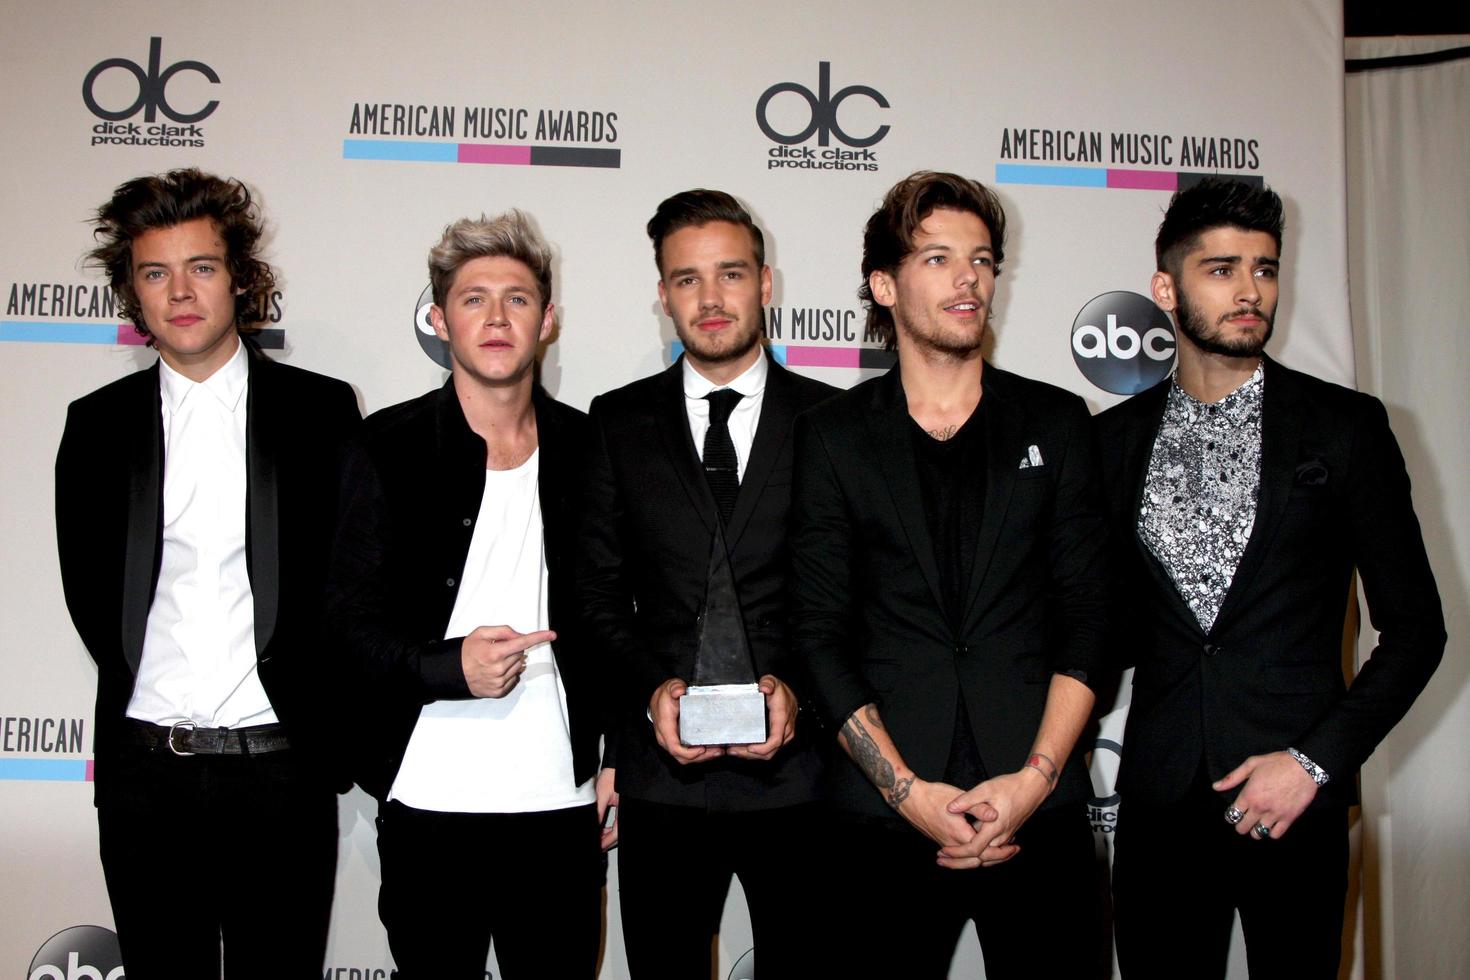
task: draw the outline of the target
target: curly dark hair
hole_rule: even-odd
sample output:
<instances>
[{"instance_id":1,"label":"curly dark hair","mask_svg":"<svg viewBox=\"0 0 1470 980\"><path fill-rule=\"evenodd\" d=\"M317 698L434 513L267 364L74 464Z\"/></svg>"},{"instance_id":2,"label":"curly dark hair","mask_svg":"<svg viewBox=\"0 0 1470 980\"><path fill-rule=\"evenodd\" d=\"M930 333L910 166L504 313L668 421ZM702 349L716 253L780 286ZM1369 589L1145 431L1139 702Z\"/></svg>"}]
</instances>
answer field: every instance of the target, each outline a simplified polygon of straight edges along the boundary
<instances>
[{"instance_id":1,"label":"curly dark hair","mask_svg":"<svg viewBox=\"0 0 1470 980\"><path fill-rule=\"evenodd\" d=\"M269 264L258 256L264 226L249 190L239 180L206 174L194 167L135 178L117 187L109 201L97 209L93 236L99 244L86 255L89 263L105 273L117 298L122 316L131 319L138 334L151 340L132 281L132 242L149 230L172 227L201 217L212 220L226 246L226 260L233 287L240 291L235 304L235 325L243 333L256 332L267 318L270 299L276 288L276 276Z\"/></svg>"},{"instance_id":2,"label":"curly dark hair","mask_svg":"<svg viewBox=\"0 0 1470 980\"><path fill-rule=\"evenodd\" d=\"M919 170L905 178L887 192L880 207L867 222L863 239L862 281L857 294L867 310L867 333L884 343L886 350L896 349L896 326L891 309L874 301L869 279L874 271L893 273L913 248L914 235L927 217L938 208L974 213L986 227L991 239L995 273L999 276L1003 260L1006 220L1003 208L995 194L980 182L951 173Z\"/></svg>"}]
</instances>

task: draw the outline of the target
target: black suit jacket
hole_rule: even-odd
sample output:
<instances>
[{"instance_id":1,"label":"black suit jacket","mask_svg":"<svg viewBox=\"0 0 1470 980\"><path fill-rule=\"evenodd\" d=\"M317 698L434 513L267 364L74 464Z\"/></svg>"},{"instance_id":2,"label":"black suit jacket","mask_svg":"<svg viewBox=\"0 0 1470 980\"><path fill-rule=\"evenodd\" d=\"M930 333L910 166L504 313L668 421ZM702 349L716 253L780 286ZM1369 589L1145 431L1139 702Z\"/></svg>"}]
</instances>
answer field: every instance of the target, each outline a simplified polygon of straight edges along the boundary
<instances>
[{"instance_id":1,"label":"black suit jacket","mask_svg":"<svg viewBox=\"0 0 1470 980\"><path fill-rule=\"evenodd\" d=\"M609 662L621 737L611 739L607 765L616 765L618 792L642 800L723 810L754 810L815 800L819 760L810 718L798 720L796 739L768 764L726 758L684 767L658 748L646 714L653 691L673 676L692 682L700 615L705 595L712 536L720 519L689 430L680 362L665 371L594 399L590 409L595 437L587 477L587 506L581 539L580 591L592 638ZM758 425L735 506L725 536L757 675L773 674L802 694L804 676L790 656L787 631L787 518L791 501L792 423L797 413L835 394L837 389L792 373L771 360Z\"/></svg>"},{"instance_id":2,"label":"black suit jacket","mask_svg":"<svg viewBox=\"0 0 1470 980\"><path fill-rule=\"evenodd\" d=\"M866 703L878 704L885 725L908 765L924 780L942 779L953 743L958 698L963 695L974 741L987 771L996 776L1023 766L1039 726L1052 674L1064 671L1096 684L1102 663L1104 623L1103 520L1097 496L1097 465L1086 406L1074 394L985 365L983 379L987 469L984 508L962 625L956 629L944 612L941 584L918 478L906 400L897 367L798 419L793 551L794 645L815 676L817 701L835 727ZM854 764L833 765L830 792L840 809L891 818L893 814ZM1048 806L1087 799L1091 791L1086 768L1066 764ZM1022 467L1035 447L1042 464Z\"/></svg>"},{"instance_id":3,"label":"black suit jacket","mask_svg":"<svg viewBox=\"0 0 1470 980\"><path fill-rule=\"evenodd\" d=\"M325 679L319 631L323 584L334 516L339 450L360 421L355 395L346 383L270 361L247 343L249 369L247 412L247 559L254 602L255 638L260 680L293 745L328 766L326 753L312 751L325 731L319 721L327 703L336 699ZM100 803L122 789L113 786L109 773L142 654L147 618L158 580L162 555L162 490L164 462L159 368L155 365L99 389L71 404L56 464L56 523L63 588L70 615L99 672L95 736L95 795Z\"/></svg>"},{"instance_id":4,"label":"black suit jacket","mask_svg":"<svg viewBox=\"0 0 1470 980\"><path fill-rule=\"evenodd\" d=\"M1265 360L1260 489L1252 534L1214 624L1208 634L1198 625L1162 566L1137 536L1137 519L1149 461L1166 404L1169 380L1098 416L1115 558L1118 657L1136 666L1118 785L1123 797L1162 804L1183 796L1203 765L1212 782L1252 755L1297 747L1333 777L1318 800L1354 801L1356 771L1421 691L1441 657L1446 638L1441 608L1412 504L1405 465L1380 401ZM1353 566L1357 566L1380 643L1349 688L1344 687L1340 655Z\"/></svg>"},{"instance_id":5,"label":"black suit jacket","mask_svg":"<svg viewBox=\"0 0 1470 980\"><path fill-rule=\"evenodd\" d=\"M390 791L423 705L433 701L471 698L461 664L462 637L445 639L484 492L486 445L466 422L451 378L438 390L372 414L347 452L340 519L328 588L328 622L361 723L349 747L355 781L381 801ZM595 775L601 729L595 664L580 634L574 586L573 553L587 422L584 414L551 398L538 386L532 391L539 447L538 482L549 583L548 614L557 638L551 646L566 693L576 785Z\"/></svg>"}]
</instances>

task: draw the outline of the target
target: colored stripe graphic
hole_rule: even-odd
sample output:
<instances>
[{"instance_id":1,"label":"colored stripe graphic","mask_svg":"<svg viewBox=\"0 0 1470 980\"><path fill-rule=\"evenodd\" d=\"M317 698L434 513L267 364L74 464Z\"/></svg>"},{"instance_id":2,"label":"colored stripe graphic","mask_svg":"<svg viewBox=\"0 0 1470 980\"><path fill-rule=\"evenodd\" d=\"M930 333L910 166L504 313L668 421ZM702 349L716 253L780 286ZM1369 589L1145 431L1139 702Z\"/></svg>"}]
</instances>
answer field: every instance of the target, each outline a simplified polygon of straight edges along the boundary
<instances>
[{"instance_id":1,"label":"colored stripe graphic","mask_svg":"<svg viewBox=\"0 0 1470 980\"><path fill-rule=\"evenodd\" d=\"M1058 186L1095 187L1107 187L1107 171L1099 168L1029 165L1021 164L996 164L996 183L1007 183Z\"/></svg>"},{"instance_id":2,"label":"colored stripe graphic","mask_svg":"<svg viewBox=\"0 0 1470 980\"><path fill-rule=\"evenodd\" d=\"M83 322L37 321L20 321L0 320L0 342L92 344L119 346L144 346L147 339L138 334L131 323L116 324ZM284 350L284 328L264 328L252 336L261 348L272 350Z\"/></svg>"},{"instance_id":3,"label":"colored stripe graphic","mask_svg":"<svg viewBox=\"0 0 1470 980\"><path fill-rule=\"evenodd\" d=\"M621 149L442 142L406 140L367 140L343 139L343 159L412 162L461 163L521 166L548 166L598 168L619 168L621 163Z\"/></svg>"},{"instance_id":4,"label":"colored stripe graphic","mask_svg":"<svg viewBox=\"0 0 1470 980\"><path fill-rule=\"evenodd\" d=\"M780 363L792 366L851 368L859 369L887 369L896 362L896 353L874 348L786 345L784 349L785 356Z\"/></svg>"},{"instance_id":5,"label":"colored stripe graphic","mask_svg":"<svg viewBox=\"0 0 1470 980\"><path fill-rule=\"evenodd\" d=\"M1259 186L1263 185L1264 177L1255 174L1211 173L1186 171L1158 171L1130 169L1021 164L997 164L995 170L995 182L1012 184L1168 191L1188 188L1208 176L1226 177Z\"/></svg>"},{"instance_id":6,"label":"colored stripe graphic","mask_svg":"<svg viewBox=\"0 0 1470 980\"><path fill-rule=\"evenodd\" d=\"M50 759L0 759L0 781L93 781L93 760L69 759L62 760Z\"/></svg>"},{"instance_id":7,"label":"colored stripe graphic","mask_svg":"<svg viewBox=\"0 0 1470 980\"><path fill-rule=\"evenodd\" d=\"M95 344L114 345L142 345L145 338L139 337L131 324L45 321L18 321L2 320L0 324L0 341L13 342Z\"/></svg>"},{"instance_id":8,"label":"colored stripe graphic","mask_svg":"<svg viewBox=\"0 0 1470 980\"><path fill-rule=\"evenodd\" d=\"M794 367L828 367L884 370L896 364L896 353L880 349L869 348L772 344L767 348L780 365ZM677 359L684 349L682 343L676 340L671 342L671 360Z\"/></svg>"}]
</instances>

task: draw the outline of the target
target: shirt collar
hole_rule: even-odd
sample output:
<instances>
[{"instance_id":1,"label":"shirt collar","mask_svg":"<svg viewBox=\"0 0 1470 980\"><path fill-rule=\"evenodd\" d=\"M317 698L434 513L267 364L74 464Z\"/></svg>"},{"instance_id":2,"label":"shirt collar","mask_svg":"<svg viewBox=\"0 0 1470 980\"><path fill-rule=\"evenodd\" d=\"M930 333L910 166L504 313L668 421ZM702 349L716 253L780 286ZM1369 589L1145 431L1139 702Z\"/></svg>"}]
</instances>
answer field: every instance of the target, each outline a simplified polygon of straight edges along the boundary
<instances>
[{"instance_id":1,"label":"shirt collar","mask_svg":"<svg viewBox=\"0 0 1470 980\"><path fill-rule=\"evenodd\" d=\"M1261 362L1245 382L1216 403L1199 402L1179 385L1176 372L1173 379L1170 396L1170 401L1184 418L1192 422L1201 419L1219 419L1233 424L1250 421L1259 405L1264 381L1264 362Z\"/></svg>"},{"instance_id":2,"label":"shirt collar","mask_svg":"<svg viewBox=\"0 0 1470 980\"><path fill-rule=\"evenodd\" d=\"M236 351L228 361L202 382L195 382L172 368L160 357L160 386L163 403L170 413L177 411L189 395L197 389L205 389L215 396L227 410L234 412L248 386L248 364L244 340L237 342Z\"/></svg>"},{"instance_id":3,"label":"shirt collar","mask_svg":"<svg viewBox=\"0 0 1470 980\"><path fill-rule=\"evenodd\" d=\"M696 371L686 356L682 360L682 375L685 398L701 400L712 391L718 388L728 388L737 391L746 398L762 393L768 374L767 356L763 352L749 368L726 385L717 385L704 377Z\"/></svg>"}]
</instances>

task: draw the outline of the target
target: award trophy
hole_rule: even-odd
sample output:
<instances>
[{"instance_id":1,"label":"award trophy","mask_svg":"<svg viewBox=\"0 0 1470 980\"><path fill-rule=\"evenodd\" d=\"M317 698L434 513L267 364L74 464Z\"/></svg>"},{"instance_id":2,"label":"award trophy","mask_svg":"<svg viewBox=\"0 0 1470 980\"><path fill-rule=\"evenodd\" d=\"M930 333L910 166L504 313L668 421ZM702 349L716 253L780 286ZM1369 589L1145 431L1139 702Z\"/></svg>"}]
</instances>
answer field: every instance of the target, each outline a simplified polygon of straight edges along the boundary
<instances>
[{"instance_id":1,"label":"award trophy","mask_svg":"<svg viewBox=\"0 0 1470 980\"><path fill-rule=\"evenodd\" d=\"M699 625L699 634L693 683L678 701L680 742L691 746L756 744L767 739L765 699L758 686L722 527L717 525L711 548L705 603Z\"/></svg>"}]
</instances>

